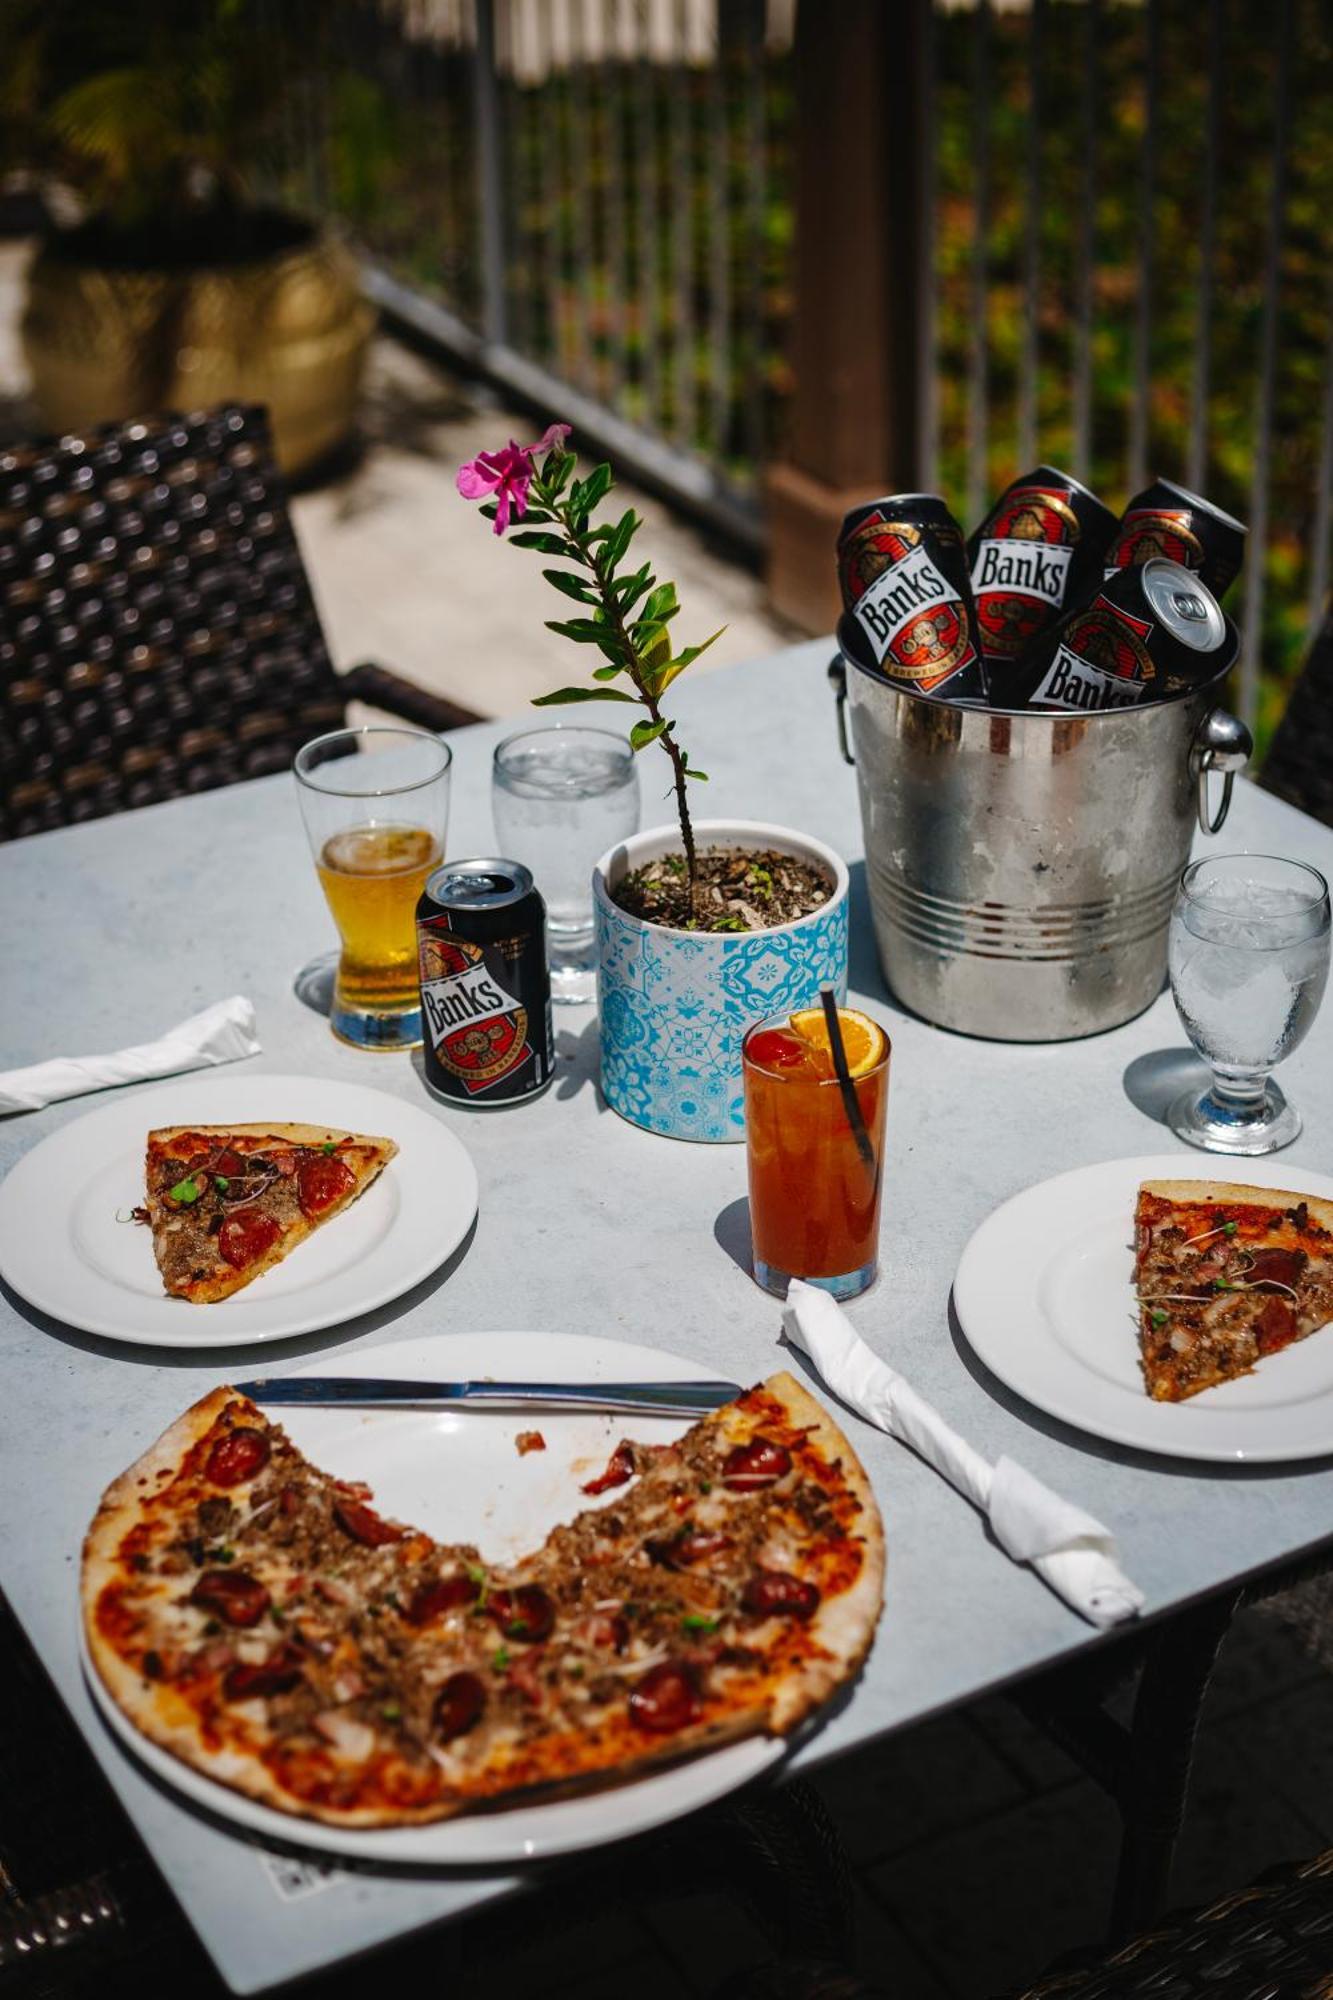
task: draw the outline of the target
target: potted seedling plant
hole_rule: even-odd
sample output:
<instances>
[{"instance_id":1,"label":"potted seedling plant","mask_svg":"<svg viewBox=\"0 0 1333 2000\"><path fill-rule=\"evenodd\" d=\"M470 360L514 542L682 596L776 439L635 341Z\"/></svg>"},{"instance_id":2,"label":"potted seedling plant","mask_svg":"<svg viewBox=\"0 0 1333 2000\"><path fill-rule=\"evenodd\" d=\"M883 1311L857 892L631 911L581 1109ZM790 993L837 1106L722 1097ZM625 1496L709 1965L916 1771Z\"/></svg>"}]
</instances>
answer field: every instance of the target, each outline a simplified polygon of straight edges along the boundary
<instances>
[{"instance_id":1,"label":"potted seedling plant","mask_svg":"<svg viewBox=\"0 0 1333 2000\"><path fill-rule=\"evenodd\" d=\"M602 857L594 872L602 1085L607 1102L626 1119L650 1131L703 1141L734 1141L744 1137L740 1045L747 1027L767 1014L817 1004L821 982L832 980L841 1001L846 991L848 886L846 866L832 850L807 835L762 822L693 818L691 791L706 780L681 741L667 696L676 681L721 634L677 649L670 630L680 608L674 584L660 581L631 551L641 523L633 509L597 518L614 485L610 465L600 464L580 479L566 424L554 424L538 443L483 454L459 470L458 487L516 545L554 560L543 576L569 601L570 615L547 624L587 652L590 679L537 698L538 707L610 702L636 710L627 721L631 746L666 759L677 818L626 840Z\"/></svg>"}]
</instances>

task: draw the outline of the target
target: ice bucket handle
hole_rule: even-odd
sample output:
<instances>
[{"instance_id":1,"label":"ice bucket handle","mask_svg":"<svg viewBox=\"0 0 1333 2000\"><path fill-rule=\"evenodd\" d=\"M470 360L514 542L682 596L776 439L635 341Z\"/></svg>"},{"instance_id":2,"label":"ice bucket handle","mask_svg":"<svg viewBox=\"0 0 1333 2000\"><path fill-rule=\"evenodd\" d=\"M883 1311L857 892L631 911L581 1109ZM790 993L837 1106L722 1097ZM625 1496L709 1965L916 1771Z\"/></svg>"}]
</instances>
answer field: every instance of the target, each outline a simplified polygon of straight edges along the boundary
<instances>
[{"instance_id":1,"label":"ice bucket handle","mask_svg":"<svg viewBox=\"0 0 1333 2000\"><path fill-rule=\"evenodd\" d=\"M1244 768L1253 750L1253 738L1244 723L1221 708L1214 708L1204 717L1196 730L1190 752L1189 769L1197 784L1196 808L1199 826L1203 833L1211 835L1220 831L1229 813L1235 774ZM1208 786L1209 773L1219 772L1223 780L1221 798L1215 815L1210 809Z\"/></svg>"},{"instance_id":2,"label":"ice bucket handle","mask_svg":"<svg viewBox=\"0 0 1333 2000\"><path fill-rule=\"evenodd\" d=\"M849 746L846 718L847 688L846 662L840 651L830 662L827 671L828 678L835 691L837 723L840 748L844 761L853 766L856 760Z\"/></svg>"}]
</instances>

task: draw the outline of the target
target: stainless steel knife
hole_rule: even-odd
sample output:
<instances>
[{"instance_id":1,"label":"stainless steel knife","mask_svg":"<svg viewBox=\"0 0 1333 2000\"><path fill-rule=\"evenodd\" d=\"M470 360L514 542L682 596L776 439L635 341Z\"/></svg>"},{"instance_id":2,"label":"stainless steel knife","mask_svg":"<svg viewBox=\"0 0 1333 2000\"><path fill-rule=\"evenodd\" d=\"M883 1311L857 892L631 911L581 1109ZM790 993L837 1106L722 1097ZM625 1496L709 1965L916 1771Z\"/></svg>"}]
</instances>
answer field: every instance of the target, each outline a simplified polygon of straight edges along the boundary
<instances>
[{"instance_id":1,"label":"stainless steel knife","mask_svg":"<svg viewBox=\"0 0 1333 2000\"><path fill-rule=\"evenodd\" d=\"M716 1410L740 1393L739 1385L719 1380L611 1383L552 1383L481 1380L459 1381L408 1380L370 1377L274 1376L235 1382L232 1387L260 1405L333 1406L396 1408L467 1407L500 1410L550 1410L583 1409L621 1414L644 1413L694 1417Z\"/></svg>"}]
</instances>

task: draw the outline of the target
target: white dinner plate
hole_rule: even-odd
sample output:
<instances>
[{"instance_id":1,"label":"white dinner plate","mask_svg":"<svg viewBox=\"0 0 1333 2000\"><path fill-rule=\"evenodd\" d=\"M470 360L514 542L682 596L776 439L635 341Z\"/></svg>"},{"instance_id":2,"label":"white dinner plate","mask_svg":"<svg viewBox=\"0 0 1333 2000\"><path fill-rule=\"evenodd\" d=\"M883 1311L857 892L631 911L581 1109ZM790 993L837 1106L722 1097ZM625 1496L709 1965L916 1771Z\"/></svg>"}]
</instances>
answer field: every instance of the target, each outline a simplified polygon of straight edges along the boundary
<instances>
[{"instance_id":1,"label":"white dinner plate","mask_svg":"<svg viewBox=\"0 0 1333 2000\"><path fill-rule=\"evenodd\" d=\"M613 1446L624 1434L659 1444L683 1435L690 1420L579 1413L292 1408L275 1411L293 1440L317 1465L372 1486L376 1507L447 1542L474 1542L488 1562L507 1562L538 1547L553 1526L591 1504L579 1485L604 1469ZM734 1743L633 1781L572 1798L525 1804L423 1826L378 1831L327 1827L256 1804L190 1769L139 1734L111 1701L84 1653L85 1672L99 1708L115 1732L152 1771L178 1792L251 1833L337 1855L390 1864L457 1866L509 1864L574 1851L641 1832L696 1809L747 1782L784 1755L783 1741L763 1736ZM651 1348L553 1332L426 1336L338 1356L337 1373L447 1379L634 1380L698 1379L698 1362ZM519 1455L515 1435L537 1428L547 1449ZM328 1373L327 1357L292 1372Z\"/></svg>"},{"instance_id":2,"label":"white dinner plate","mask_svg":"<svg viewBox=\"0 0 1333 2000\"><path fill-rule=\"evenodd\" d=\"M75 1328L137 1344L206 1348L265 1342L335 1325L381 1306L425 1278L461 1244L477 1212L479 1186L469 1154L437 1116L374 1088L337 1081L267 1075L184 1077L161 1088L124 1095L57 1130L22 1157L0 1186L0 1276L32 1305ZM201 1306L166 1295L154 1258L150 1230L126 1218L144 1198L145 1139L150 1128L182 1124L255 1123L267 1121L309 1123L394 1139L400 1150L364 1195L232 1298Z\"/></svg>"},{"instance_id":3,"label":"white dinner plate","mask_svg":"<svg viewBox=\"0 0 1333 2000\"><path fill-rule=\"evenodd\" d=\"M990 1370L1019 1395L1061 1420L1118 1443L1169 1456L1229 1462L1279 1462L1333 1454L1333 1326L1263 1359L1253 1373L1175 1404L1152 1401L1144 1390L1138 1359L1138 1327L1133 1278L1133 1220L1139 1183L1146 1179L1201 1179L1273 1187L1333 1200L1333 1179L1284 1162L1176 1154L1111 1161L1065 1173L1030 1188L1002 1205L976 1230L962 1254L954 1284L954 1306L971 1347Z\"/></svg>"}]
</instances>

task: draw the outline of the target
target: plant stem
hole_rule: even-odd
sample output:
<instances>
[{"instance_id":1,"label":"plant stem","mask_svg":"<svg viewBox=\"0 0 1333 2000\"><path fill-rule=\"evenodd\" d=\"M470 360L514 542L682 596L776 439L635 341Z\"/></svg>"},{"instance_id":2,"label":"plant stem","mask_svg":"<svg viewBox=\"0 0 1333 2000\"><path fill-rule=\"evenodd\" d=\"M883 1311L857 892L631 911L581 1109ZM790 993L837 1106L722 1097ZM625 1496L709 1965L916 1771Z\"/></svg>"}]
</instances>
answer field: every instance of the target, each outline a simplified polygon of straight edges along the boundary
<instances>
[{"instance_id":1,"label":"plant stem","mask_svg":"<svg viewBox=\"0 0 1333 2000\"><path fill-rule=\"evenodd\" d=\"M593 544L574 526L570 504L551 500L549 494L544 498L560 522L576 560L592 569L613 640L652 722L663 723L658 698L643 681L638 652L629 634L617 599L610 586L612 579L606 575L601 547ZM673 737L673 724L667 721L659 739L671 762L681 831L686 860L689 897L692 911L697 901L697 860L693 829L687 801L687 761Z\"/></svg>"}]
</instances>

